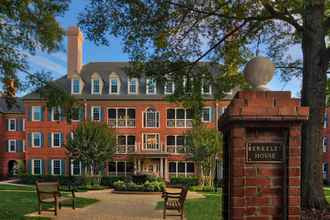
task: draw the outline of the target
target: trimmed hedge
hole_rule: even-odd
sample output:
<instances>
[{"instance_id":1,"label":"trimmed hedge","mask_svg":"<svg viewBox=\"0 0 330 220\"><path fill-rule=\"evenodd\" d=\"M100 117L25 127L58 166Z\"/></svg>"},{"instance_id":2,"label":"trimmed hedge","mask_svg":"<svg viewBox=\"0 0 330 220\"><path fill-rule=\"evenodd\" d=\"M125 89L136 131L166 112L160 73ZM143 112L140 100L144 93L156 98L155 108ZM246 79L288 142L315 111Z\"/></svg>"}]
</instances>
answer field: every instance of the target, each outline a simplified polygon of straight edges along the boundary
<instances>
[{"instance_id":1,"label":"trimmed hedge","mask_svg":"<svg viewBox=\"0 0 330 220\"><path fill-rule=\"evenodd\" d=\"M163 181L148 181L148 179L145 183L141 184L137 184L131 181L129 182L125 182L121 180L120 180L113 183L113 186L116 191L129 191L148 192L161 192L165 189L165 185Z\"/></svg>"},{"instance_id":2,"label":"trimmed hedge","mask_svg":"<svg viewBox=\"0 0 330 220\"><path fill-rule=\"evenodd\" d=\"M193 186L197 186L199 184L198 177L193 176L191 177L184 177L178 176L180 177L171 177L170 182L171 185L180 186L184 186L189 188Z\"/></svg>"}]
</instances>

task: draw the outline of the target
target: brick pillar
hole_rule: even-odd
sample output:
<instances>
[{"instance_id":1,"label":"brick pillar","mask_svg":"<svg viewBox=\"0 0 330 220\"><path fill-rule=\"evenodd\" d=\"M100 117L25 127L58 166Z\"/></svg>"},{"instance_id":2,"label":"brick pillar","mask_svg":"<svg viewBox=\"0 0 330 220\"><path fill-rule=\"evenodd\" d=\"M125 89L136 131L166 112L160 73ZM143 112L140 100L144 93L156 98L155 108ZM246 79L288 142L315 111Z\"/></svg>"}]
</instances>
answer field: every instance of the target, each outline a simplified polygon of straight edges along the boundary
<instances>
[{"instance_id":1,"label":"brick pillar","mask_svg":"<svg viewBox=\"0 0 330 220\"><path fill-rule=\"evenodd\" d=\"M260 220L281 219L295 220L300 218L300 187L301 179L300 175L301 167L301 126L303 121L307 120L309 111L307 107L301 107L297 99L292 99L290 92L250 91L243 91L238 93L234 98L221 119L219 125L224 134L224 188L223 211L224 219L233 220L251 220L256 219Z\"/></svg>"}]
</instances>

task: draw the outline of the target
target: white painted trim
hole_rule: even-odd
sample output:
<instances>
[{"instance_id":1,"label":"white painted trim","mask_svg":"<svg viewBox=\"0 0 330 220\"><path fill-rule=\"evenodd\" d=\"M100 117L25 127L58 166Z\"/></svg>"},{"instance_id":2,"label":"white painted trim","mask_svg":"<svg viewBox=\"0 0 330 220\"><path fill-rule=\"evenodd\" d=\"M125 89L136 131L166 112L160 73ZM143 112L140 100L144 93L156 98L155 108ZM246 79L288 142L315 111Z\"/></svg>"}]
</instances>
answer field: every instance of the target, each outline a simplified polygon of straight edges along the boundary
<instances>
[{"instance_id":1,"label":"white painted trim","mask_svg":"<svg viewBox=\"0 0 330 220\"><path fill-rule=\"evenodd\" d=\"M149 95L156 95L157 93L157 84L156 80L152 79L146 79L146 94ZM154 88L154 92L150 93L151 92L148 92L149 85L150 83L148 82L153 81L155 85Z\"/></svg>"},{"instance_id":2,"label":"white painted trim","mask_svg":"<svg viewBox=\"0 0 330 220\"><path fill-rule=\"evenodd\" d=\"M167 83L169 82L165 82L164 89L164 93L165 95L169 95L174 94L175 88L175 83L173 81L169 81L172 85L172 91L173 92L169 93L166 91L167 87L166 83Z\"/></svg>"},{"instance_id":3,"label":"white painted trim","mask_svg":"<svg viewBox=\"0 0 330 220\"><path fill-rule=\"evenodd\" d=\"M15 152L17 151L17 143L16 139L8 139L8 152ZM15 147L14 151L11 150L11 142L14 142L14 149Z\"/></svg>"},{"instance_id":4,"label":"white painted trim","mask_svg":"<svg viewBox=\"0 0 330 220\"><path fill-rule=\"evenodd\" d=\"M31 147L34 148L41 148L42 144L42 133L40 132L32 132L31 135ZM39 140L40 144L41 145L34 145L34 138L36 134L37 136L37 134L41 136L39 136L40 138L40 142Z\"/></svg>"},{"instance_id":5,"label":"white painted trim","mask_svg":"<svg viewBox=\"0 0 330 220\"><path fill-rule=\"evenodd\" d=\"M62 136L61 132L52 132L51 135L51 147L54 148L61 148L62 138L61 140ZM59 145L55 145L54 143L55 139L55 134L58 134L59 136Z\"/></svg>"},{"instance_id":6,"label":"white painted trim","mask_svg":"<svg viewBox=\"0 0 330 220\"><path fill-rule=\"evenodd\" d=\"M91 94L94 95L100 95L101 93L102 88L101 87L101 79L99 78L95 78L97 79L91 79ZM98 81L99 85L99 89L98 92L94 92L94 81Z\"/></svg>"},{"instance_id":7,"label":"white painted trim","mask_svg":"<svg viewBox=\"0 0 330 220\"><path fill-rule=\"evenodd\" d=\"M14 118L9 118L8 121L8 126L7 124L8 131L16 131L17 129L16 122L18 121ZM12 130L11 125L11 121L14 121L14 127Z\"/></svg>"},{"instance_id":8,"label":"white painted trim","mask_svg":"<svg viewBox=\"0 0 330 220\"><path fill-rule=\"evenodd\" d=\"M139 82L138 78L134 77L135 78L128 78L127 86L128 92L127 90L128 94L138 94L139 92ZM136 85L135 83L136 87L136 92L134 93L130 92L131 80L134 81L136 81Z\"/></svg>"},{"instance_id":9,"label":"white painted trim","mask_svg":"<svg viewBox=\"0 0 330 220\"><path fill-rule=\"evenodd\" d=\"M32 159L31 162L31 171L32 175L42 175L42 160L40 159ZM35 174L34 169L34 164L35 166L34 162L36 161L39 161L40 163L40 168L39 166L40 170L38 171L41 171L37 174Z\"/></svg>"},{"instance_id":10,"label":"white painted trim","mask_svg":"<svg viewBox=\"0 0 330 220\"><path fill-rule=\"evenodd\" d=\"M160 133L152 133L146 132L148 133L142 133L142 149L146 151L148 151L161 150L161 145L160 141L161 143L160 138ZM145 135L156 135L156 139L158 135L158 148L151 149L145 148L145 140L144 142L145 138Z\"/></svg>"},{"instance_id":11,"label":"white painted trim","mask_svg":"<svg viewBox=\"0 0 330 220\"><path fill-rule=\"evenodd\" d=\"M61 159L52 159L51 162L51 175L53 175L60 176L62 173L62 168ZM59 169L60 171L60 173L58 174L54 174L54 165L55 161L59 161L60 165Z\"/></svg>"},{"instance_id":12,"label":"white painted trim","mask_svg":"<svg viewBox=\"0 0 330 220\"><path fill-rule=\"evenodd\" d=\"M120 94L121 82L119 77L117 76L111 76L109 79L109 94L114 95L118 95ZM111 89L112 89L111 86L112 80L116 80L117 82L117 90L116 92L112 92Z\"/></svg>"}]
</instances>

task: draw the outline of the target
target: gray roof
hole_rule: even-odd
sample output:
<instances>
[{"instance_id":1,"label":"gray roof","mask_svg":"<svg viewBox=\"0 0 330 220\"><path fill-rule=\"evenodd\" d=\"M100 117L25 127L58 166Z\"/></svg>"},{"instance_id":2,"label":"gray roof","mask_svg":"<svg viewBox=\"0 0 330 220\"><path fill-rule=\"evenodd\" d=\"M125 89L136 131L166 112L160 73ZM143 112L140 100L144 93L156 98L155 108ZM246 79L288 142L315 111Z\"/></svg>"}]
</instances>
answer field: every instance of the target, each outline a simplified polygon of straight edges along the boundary
<instances>
[{"instance_id":1,"label":"gray roof","mask_svg":"<svg viewBox=\"0 0 330 220\"><path fill-rule=\"evenodd\" d=\"M24 113L24 111L23 100L20 98L16 98L16 103L13 103L10 107L7 103L5 97L0 97L0 112L3 113Z\"/></svg>"},{"instance_id":2,"label":"gray roof","mask_svg":"<svg viewBox=\"0 0 330 220\"><path fill-rule=\"evenodd\" d=\"M73 95L79 99L104 100L157 100L164 99L164 87L157 83L157 94L153 95L146 95L146 79L142 76L140 77L139 82L138 94L128 94L128 90L127 85L128 75L125 71L125 67L128 67L128 62L97 62L84 65L81 71L80 76L84 83L83 92L79 95ZM91 77L93 73L98 73L102 79L104 84L103 90L100 95L91 94ZM120 90L119 94L109 94L109 75L113 72L117 73L120 78L121 83ZM70 93L71 91L71 83L69 79L65 75L55 81L54 81L58 86L64 89ZM24 96L23 99L41 99L39 92L33 92ZM215 99L210 95L203 98L207 99ZM231 99L231 95L225 98Z\"/></svg>"}]
</instances>

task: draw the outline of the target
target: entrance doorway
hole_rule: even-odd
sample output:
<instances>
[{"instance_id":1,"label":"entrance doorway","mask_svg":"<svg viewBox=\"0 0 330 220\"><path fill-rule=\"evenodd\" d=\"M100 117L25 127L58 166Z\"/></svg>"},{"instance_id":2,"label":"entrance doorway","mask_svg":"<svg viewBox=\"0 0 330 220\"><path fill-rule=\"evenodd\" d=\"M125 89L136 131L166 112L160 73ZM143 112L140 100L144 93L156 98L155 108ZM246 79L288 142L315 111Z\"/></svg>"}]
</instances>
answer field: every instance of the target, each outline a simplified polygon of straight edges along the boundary
<instances>
[{"instance_id":1,"label":"entrance doorway","mask_svg":"<svg viewBox=\"0 0 330 220\"><path fill-rule=\"evenodd\" d=\"M156 176L160 176L160 160L158 159L146 159L142 161L142 172L152 175Z\"/></svg>"},{"instance_id":2,"label":"entrance doorway","mask_svg":"<svg viewBox=\"0 0 330 220\"><path fill-rule=\"evenodd\" d=\"M8 163L8 176L17 176L18 170L18 165L17 161L14 160L10 160Z\"/></svg>"}]
</instances>

